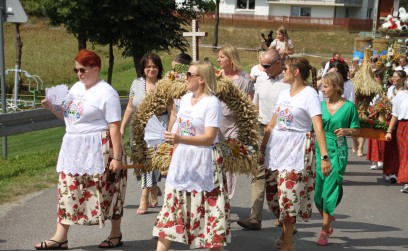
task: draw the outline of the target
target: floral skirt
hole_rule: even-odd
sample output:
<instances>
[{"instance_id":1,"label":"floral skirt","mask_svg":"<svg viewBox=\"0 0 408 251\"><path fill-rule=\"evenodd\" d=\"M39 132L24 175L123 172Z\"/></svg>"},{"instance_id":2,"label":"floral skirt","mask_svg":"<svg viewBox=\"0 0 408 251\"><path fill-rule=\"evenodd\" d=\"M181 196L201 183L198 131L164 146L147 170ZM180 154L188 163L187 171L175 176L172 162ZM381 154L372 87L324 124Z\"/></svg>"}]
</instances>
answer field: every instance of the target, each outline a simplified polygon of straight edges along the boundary
<instances>
[{"instance_id":1,"label":"floral skirt","mask_svg":"<svg viewBox=\"0 0 408 251\"><path fill-rule=\"evenodd\" d=\"M102 150L104 154L104 161L106 168L104 173L91 175L66 174L60 171L58 185L58 222L62 224L71 225L75 224L84 225L98 225L102 228L105 224L105 220L110 219L114 220L119 219L123 216L123 209L126 191L127 179L127 170L121 170L120 172L114 173L108 170L109 164L112 159L112 146L108 135L105 132L102 136Z\"/></svg>"},{"instance_id":2,"label":"floral skirt","mask_svg":"<svg viewBox=\"0 0 408 251\"><path fill-rule=\"evenodd\" d=\"M398 182L399 183L407 183L408 181L408 121L398 121L397 136L398 150L399 160Z\"/></svg>"},{"instance_id":3,"label":"floral skirt","mask_svg":"<svg viewBox=\"0 0 408 251\"><path fill-rule=\"evenodd\" d=\"M307 222L310 219L312 212L313 193L315 184L315 141L313 133L307 133L305 152L305 168L300 172L291 171L271 172L268 169L266 173L266 178L268 185L266 188L266 198L270 209L275 215L280 222L295 224L297 217Z\"/></svg>"},{"instance_id":4,"label":"floral skirt","mask_svg":"<svg viewBox=\"0 0 408 251\"><path fill-rule=\"evenodd\" d=\"M218 149L213 148L214 188L211 192L204 191L200 192L188 192L184 190L179 191L175 189L166 189L165 193L163 206L156 220L152 235L162 238L190 245L191 248L213 248L225 246L229 243L231 238L230 231L230 207L226 185L226 179L222 169L222 164L219 163L220 157Z\"/></svg>"}]
</instances>

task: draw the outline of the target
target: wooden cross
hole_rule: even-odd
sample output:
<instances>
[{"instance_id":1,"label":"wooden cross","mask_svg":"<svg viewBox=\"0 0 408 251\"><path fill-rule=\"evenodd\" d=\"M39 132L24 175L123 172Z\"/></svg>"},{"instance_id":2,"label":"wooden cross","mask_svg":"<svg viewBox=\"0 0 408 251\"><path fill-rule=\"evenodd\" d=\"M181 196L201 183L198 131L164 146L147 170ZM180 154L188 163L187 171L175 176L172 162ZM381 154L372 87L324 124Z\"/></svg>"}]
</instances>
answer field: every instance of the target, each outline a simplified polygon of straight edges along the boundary
<instances>
[{"instance_id":1,"label":"wooden cross","mask_svg":"<svg viewBox=\"0 0 408 251\"><path fill-rule=\"evenodd\" d=\"M195 61L199 60L199 38L201 37L205 37L209 34L206 32L200 32L198 28L198 26L196 20L192 20L192 32L185 32L183 33L183 37L192 37L192 55L193 61Z\"/></svg>"}]
</instances>

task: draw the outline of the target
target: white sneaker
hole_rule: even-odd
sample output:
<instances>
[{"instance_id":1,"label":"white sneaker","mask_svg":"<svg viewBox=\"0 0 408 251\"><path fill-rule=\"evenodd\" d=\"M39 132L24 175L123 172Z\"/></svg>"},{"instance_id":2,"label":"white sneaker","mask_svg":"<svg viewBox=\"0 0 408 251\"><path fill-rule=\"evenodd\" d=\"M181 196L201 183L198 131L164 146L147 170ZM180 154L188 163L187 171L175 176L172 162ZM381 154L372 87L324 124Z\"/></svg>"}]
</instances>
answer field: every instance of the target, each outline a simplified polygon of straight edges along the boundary
<instances>
[{"instance_id":1,"label":"white sneaker","mask_svg":"<svg viewBox=\"0 0 408 251\"><path fill-rule=\"evenodd\" d=\"M370 167L370 170L377 170L378 168L376 161L375 163L374 161Z\"/></svg>"},{"instance_id":2,"label":"white sneaker","mask_svg":"<svg viewBox=\"0 0 408 251\"><path fill-rule=\"evenodd\" d=\"M385 175L385 180L389 182L390 180L390 176L389 175Z\"/></svg>"},{"instance_id":3,"label":"white sneaker","mask_svg":"<svg viewBox=\"0 0 408 251\"><path fill-rule=\"evenodd\" d=\"M408 184L405 184L403 188L402 187L401 192L406 193L408 193Z\"/></svg>"},{"instance_id":4,"label":"white sneaker","mask_svg":"<svg viewBox=\"0 0 408 251\"><path fill-rule=\"evenodd\" d=\"M378 161L380 162L376 162L378 163L378 167L379 169L383 169L383 164L385 163Z\"/></svg>"}]
</instances>

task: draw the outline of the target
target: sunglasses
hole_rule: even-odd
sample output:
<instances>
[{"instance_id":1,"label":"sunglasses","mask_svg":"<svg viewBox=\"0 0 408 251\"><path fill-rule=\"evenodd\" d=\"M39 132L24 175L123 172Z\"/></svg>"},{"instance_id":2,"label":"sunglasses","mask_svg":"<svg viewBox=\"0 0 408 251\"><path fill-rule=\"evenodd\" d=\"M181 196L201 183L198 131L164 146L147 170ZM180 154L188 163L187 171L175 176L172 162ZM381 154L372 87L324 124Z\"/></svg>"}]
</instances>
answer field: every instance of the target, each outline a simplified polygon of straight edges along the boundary
<instances>
[{"instance_id":1,"label":"sunglasses","mask_svg":"<svg viewBox=\"0 0 408 251\"><path fill-rule=\"evenodd\" d=\"M270 64L261 64L261 66L265 69L269 69L271 67L280 60L282 59L280 57L278 58Z\"/></svg>"},{"instance_id":2,"label":"sunglasses","mask_svg":"<svg viewBox=\"0 0 408 251\"><path fill-rule=\"evenodd\" d=\"M77 69L79 68L75 68L73 69L75 74L79 74L77 73L80 72L82 74L88 71L88 70L84 68L81 68Z\"/></svg>"},{"instance_id":3,"label":"sunglasses","mask_svg":"<svg viewBox=\"0 0 408 251\"><path fill-rule=\"evenodd\" d=\"M192 73L191 72L187 72L187 79L194 77L196 77L200 75Z\"/></svg>"}]
</instances>

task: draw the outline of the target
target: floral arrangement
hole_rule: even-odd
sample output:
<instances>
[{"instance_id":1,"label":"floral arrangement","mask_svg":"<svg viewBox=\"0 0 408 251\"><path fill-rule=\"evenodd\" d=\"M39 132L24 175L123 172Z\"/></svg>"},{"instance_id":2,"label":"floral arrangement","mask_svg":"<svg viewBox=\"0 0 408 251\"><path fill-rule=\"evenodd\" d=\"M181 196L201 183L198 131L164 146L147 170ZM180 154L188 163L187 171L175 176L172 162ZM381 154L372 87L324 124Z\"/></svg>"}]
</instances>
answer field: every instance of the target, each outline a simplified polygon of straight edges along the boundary
<instances>
[{"instance_id":1,"label":"floral arrangement","mask_svg":"<svg viewBox=\"0 0 408 251\"><path fill-rule=\"evenodd\" d=\"M382 95L381 97L375 100L374 104L371 105L369 109L369 113L370 113L369 117L374 118L379 118L377 117L382 114L386 117L383 119L390 119L390 117L392 110L392 104L391 100L388 99L386 95Z\"/></svg>"},{"instance_id":2,"label":"floral arrangement","mask_svg":"<svg viewBox=\"0 0 408 251\"><path fill-rule=\"evenodd\" d=\"M246 94L239 89L228 79L223 77L217 72L217 91L216 96L227 105L230 110L234 113L236 122L238 129L238 138L234 140L230 140L222 141L218 144L222 150L223 154L224 168L227 171L242 173L255 173L257 169L258 145L260 140L258 120L258 114L253 103L247 98ZM165 172L170 164L173 148L170 144L164 143L152 148L148 148L144 140L144 129L148 121L153 114L159 115L165 111L168 103L171 103L173 99L180 99L186 92L186 88L185 81L181 74L174 71L166 74L166 77L159 81L155 90L147 95L139 105L137 111L132 117L132 126L133 138L132 155L133 163L144 163L144 171L150 171L154 169L158 169Z\"/></svg>"},{"instance_id":3,"label":"floral arrangement","mask_svg":"<svg viewBox=\"0 0 408 251\"><path fill-rule=\"evenodd\" d=\"M221 150L224 157L223 162L225 169L231 172L248 173L252 172L254 174L255 169L254 168L254 161L256 164L256 158L258 150L258 145L252 146L243 144L242 142L236 139L232 138L228 138L228 139L220 142L219 145ZM239 165L236 164L239 163Z\"/></svg>"},{"instance_id":4,"label":"floral arrangement","mask_svg":"<svg viewBox=\"0 0 408 251\"><path fill-rule=\"evenodd\" d=\"M360 119L360 128L368 128L377 129L385 131L389 130L388 129L389 122L383 122L377 119Z\"/></svg>"}]
</instances>

